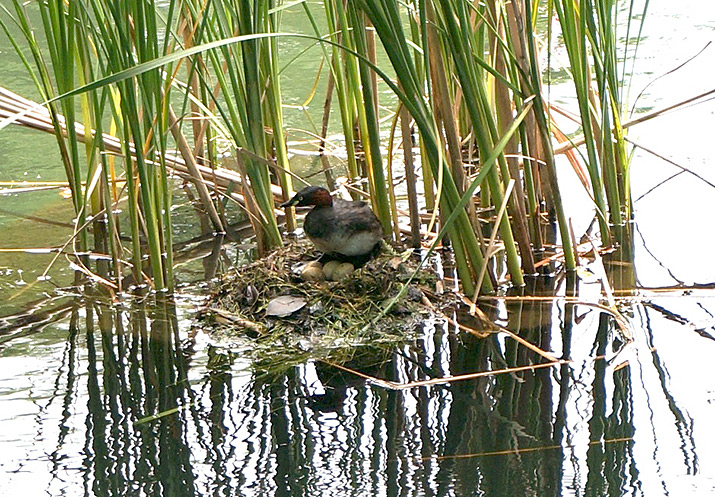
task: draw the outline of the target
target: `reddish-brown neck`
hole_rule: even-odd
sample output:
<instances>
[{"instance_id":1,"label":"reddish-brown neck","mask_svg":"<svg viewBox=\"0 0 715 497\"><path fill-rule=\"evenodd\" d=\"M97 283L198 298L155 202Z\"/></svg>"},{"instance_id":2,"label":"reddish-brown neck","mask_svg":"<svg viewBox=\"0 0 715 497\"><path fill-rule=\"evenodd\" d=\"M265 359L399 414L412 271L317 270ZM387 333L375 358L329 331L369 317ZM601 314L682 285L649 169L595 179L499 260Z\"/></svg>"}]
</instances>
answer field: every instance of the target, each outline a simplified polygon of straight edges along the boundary
<instances>
[{"instance_id":1,"label":"reddish-brown neck","mask_svg":"<svg viewBox=\"0 0 715 497\"><path fill-rule=\"evenodd\" d=\"M316 206L323 207L327 207L332 206L333 201L330 192L325 189L321 188L312 192L310 198L311 203Z\"/></svg>"}]
</instances>

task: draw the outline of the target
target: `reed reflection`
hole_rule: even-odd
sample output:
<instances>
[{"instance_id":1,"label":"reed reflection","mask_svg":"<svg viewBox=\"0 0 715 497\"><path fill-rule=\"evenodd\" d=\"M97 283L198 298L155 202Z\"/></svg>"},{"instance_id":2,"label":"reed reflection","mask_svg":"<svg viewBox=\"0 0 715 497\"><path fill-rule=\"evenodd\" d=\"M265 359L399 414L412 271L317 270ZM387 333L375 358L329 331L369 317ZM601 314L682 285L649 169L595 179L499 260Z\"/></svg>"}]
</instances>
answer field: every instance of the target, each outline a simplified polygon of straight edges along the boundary
<instances>
[{"instance_id":1,"label":"reed reflection","mask_svg":"<svg viewBox=\"0 0 715 497\"><path fill-rule=\"evenodd\" d=\"M177 336L177 324L173 303L163 299L148 312L142 304L133 305L129 312L110 306L99 299L82 304L78 303L73 307L70 323L70 339L74 341L83 334L86 339L87 352L85 441L83 450L83 480L87 495L194 495L194 475L183 407L190 402L191 395L187 387L184 359ZM77 363L69 358L67 365L69 378L77 376ZM73 392L72 382L68 381L67 396ZM157 416L152 422L141 422L148 416Z\"/></svg>"},{"instance_id":2,"label":"reed reflection","mask_svg":"<svg viewBox=\"0 0 715 497\"><path fill-rule=\"evenodd\" d=\"M246 495L313 496L334 493L351 496L476 495L617 495L638 493L643 463L634 451L635 423L633 368L613 359L623 345L611 315L581 306L576 301L508 299L486 307L487 317L544 349L574 361L570 364L406 389L388 389L366 376L399 383L544 363L546 359L503 335L477 336L463 331L453 323L475 328L479 325L467 313L455 312L451 321L426 321L419 339L388 351L363 350L339 369L326 362L316 361L271 372L251 368L239 354L225 347L210 346L208 357L196 362L194 342L180 338L175 308L169 299L151 307L138 304L123 308L88 300L72 306L62 395L62 409L52 473L58 487L67 470L67 455L80 454L84 495ZM690 443L683 456L693 468L694 443L691 426L662 379L662 393L679 416L682 440ZM78 448L72 412L84 412L83 441ZM530 292L552 295L554 281ZM566 293L577 294L576 281L568 281ZM654 353L654 361L664 379L666 373ZM86 366L80 358L86 340ZM631 314L649 316L641 310Z\"/></svg>"}]
</instances>

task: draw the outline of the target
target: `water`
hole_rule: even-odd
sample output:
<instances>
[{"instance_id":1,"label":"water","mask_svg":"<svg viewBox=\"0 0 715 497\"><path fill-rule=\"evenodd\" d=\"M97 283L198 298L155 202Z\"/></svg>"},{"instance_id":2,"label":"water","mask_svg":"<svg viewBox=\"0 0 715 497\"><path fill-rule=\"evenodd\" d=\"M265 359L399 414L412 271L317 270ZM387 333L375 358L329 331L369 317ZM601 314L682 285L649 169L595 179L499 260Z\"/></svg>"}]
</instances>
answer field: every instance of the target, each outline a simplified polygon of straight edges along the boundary
<instances>
[{"instance_id":1,"label":"water","mask_svg":"<svg viewBox=\"0 0 715 497\"><path fill-rule=\"evenodd\" d=\"M0 317L0 360L0 495L228 495L343 496L404 495L487 496L715 495L715 386L710 359L715 351L715 293L708 288L686 292L662 287L715 281L711 214L715 209L711 186L689 174L683 174L636 201L636 274L642 290L635 296L617 294L618 309L627 318L634 341L627 344L612 315L592 305L602 293L599 282L581 281L578 300L565 299L566 281L541 282L544 296L557 286L559 298L524 302L501 299L483 302L484 311L502 326L572 362L548 368L403 390L390 390L317 361L272 374L253 370L245 352L251 342L216 343L193 318L197 297L192 293L150 311L128 302L114 307L98 299L65 297L73 277L64 259L55 264L50 282L36 282L52 255L0 253ZM544 361L503 335L480 340L439 319L423 323L419 339L400 348L387 363L360 356L347 365L372 377L399 382L463 374ZM695 1L677 4L652 1L635 84L636 89L692 57L714 36L713 7ZM714 105L711 101L635 127L628 136L715 183L709 157ZM0 197L0 247L45 247L63 244L72 226L50 225L36 218L67 221L72 207L54 191ZM13 129L1 131L0 180L60 180L62 175L51 138ZM659 108L709 88L715 54L712 45L698 59L650 86L637 106ZM631 166L635 200L680 169L640 151ZM18 92L18 71L5 47L0 47L0 59L11 78L0 81ZM198 261L182 270L183 281L201 279L204 267ZM565 164L562 181L572 184Z\"/></svg>"},{"instance_id":2,"label":"water","mask_svg":"<svg viewBox=\"0 0 715 497\"><path fill-rule=\"evenodd\" d=\"M706 294L680 299L654 297L621 305L633 324L634 343L624 345L611 317L591 307L559 299L544 303L494 302L484 308L535 344L549 340L556 354L571 357L571 364L535 371L398 391L378 387L321 363L310 363L277 375L253 373L243 359L214 353L204 334L188 334L172 316L154 316L149 329L143 329L146 317L137 310L120 313L97 304L71 309L73 318L35 334L13 340L2 352L2 467L6 474L0 486L7 496L19 488L36 495L323 495L340 490L339 495L703 495L715 490L712 416L715 412L710 362L712 339L703 338L696 330L712 333L712 295ZM505 356L520 364L538 362L536 356L505 338L483 340L459 333L444 323L425 323L424 336L383 365L359 358L347 366L375 377L397 381L484 371ZM124 321L110 334L84 324L89 311L113 313ZM674 322L672 310L688 316L692 323ZM159 414L159 420L141 422L148 416Z\"/></svg>"}]
</instances>

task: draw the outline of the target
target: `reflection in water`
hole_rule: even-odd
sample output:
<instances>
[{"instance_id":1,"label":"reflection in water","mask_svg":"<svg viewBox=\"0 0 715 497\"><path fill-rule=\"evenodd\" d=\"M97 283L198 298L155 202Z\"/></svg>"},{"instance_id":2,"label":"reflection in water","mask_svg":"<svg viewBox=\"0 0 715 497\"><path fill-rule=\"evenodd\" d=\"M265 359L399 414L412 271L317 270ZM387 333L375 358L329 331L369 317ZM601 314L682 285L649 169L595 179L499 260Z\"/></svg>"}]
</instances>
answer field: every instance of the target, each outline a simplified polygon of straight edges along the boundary
<instances>
[{"instance_id":1,"label":"reflection in water","mask_svg":"<svg viewBox=\"0 0 715 497\"><path fill-rule=\"evenodd\" d=\"M86 307L87 313L84 321L88 348L86 441L83 452L85 488L92 488L93 495L129 495L138 490L147 495L193 495L194 475L191 463L191 452L186 435L187 412L179 409L189 404L192 396L186 380L184 357L179 346L177 322L172 306L163 300L153 309L149 320L141 306L134 307L125 324L126 314L99 304ZM79 335L79 316L76 308L71 323L71 334ZM159 416L157 420L149 423L136 423L145 416Z\"/></svg>"},{"instance_id":2,"label":"reflection in water","mask_svg":"<svg viewBox=\"0 0 715 497\"><path fill-rule=\"evenodd\" d=\"M11 473L12 486L32 481L49 495L265 495L290 496L347 495L531 496L674 495L672 472L690 476L700 470L693 421L671 389L668 370L657 349L653 320L663 323L663 313L632 303L630 316L646 333L648 343L623 345L611 315L562 299L526 300L494 299L489 317L537 345L574 361L554 367L403 390L389 390L322 362L309 363L280 373L253 372L237 352L205 344L201 333L181 334L175 306L166 299L150 309L138 303L127 309L95 301L73 302L67 309L71 316L58 377L32 422L36 425L35 448L25 447L25 455L17 455L17 465L29 470ZM427 321L421 339L390 354L386 361L372 350L356 355L346 367L376 378L403 382L545 362L541 357L501 334L482 339L437 321ZM533 294L550 295L556 282L541 279ZM2 418L0 426L5 434L21 421ZM576 294L575 282L567 281L566 293ZM663 438L663 429L675 432L675 438ZM49 462L49 472L36 471Z\"/></svg>"},{"instance_id":3,"label":"reflection in water","mask_svg":"<svg viewBox=\"0 0 715 497\"><path fill-rule=\"evenodd\" d=\"M628 488L633 488L637 483L637 469L631 465L631 442L634 431L632 423L632 399L630 395L630 381L626 367L612 373L612 378L607 378L609 372L606 358L609 336L614 332L610 317L601 313L594 347L597 358L605 358L595 361L592 390L593 394L593 402L592 415L588 423L589 427L590 443L587 453L588 475L586 486L586 495L620 495ZM613 382L613 392L609 399L606 388L608 382ZM607 440L615 443L606 444Z\"/></svg>"}]
</instances>

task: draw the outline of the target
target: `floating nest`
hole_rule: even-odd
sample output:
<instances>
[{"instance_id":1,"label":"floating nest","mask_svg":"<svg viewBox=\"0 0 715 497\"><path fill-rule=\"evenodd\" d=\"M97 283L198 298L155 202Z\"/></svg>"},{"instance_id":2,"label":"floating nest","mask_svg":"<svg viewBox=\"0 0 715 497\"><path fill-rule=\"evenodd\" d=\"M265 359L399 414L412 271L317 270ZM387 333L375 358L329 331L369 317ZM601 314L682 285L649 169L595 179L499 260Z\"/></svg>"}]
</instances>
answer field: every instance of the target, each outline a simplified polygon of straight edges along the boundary
<instances>
[{"instance_id":1,"label":"floating nest","mask_svg":"<svg viewBox=\"0 0 715 497\"><path fill-rule=\"evenodd\" d=\"M240 346L252 354L255 365L273 368L298 363L310 358L340 361L350 359L358 348L370 347L387 353L416 335L429 312L422 304L423 292L431 293L437 278L431 269L418 269L419 259L410 252L396 253L387 245L378 257L338 281L304 281L301 277L304 267L321 256L307 241L291 243L248 265L237 268L225 275L214 290L202 315L210 336L223 344Z\"/></svg>"}]
</instances>

